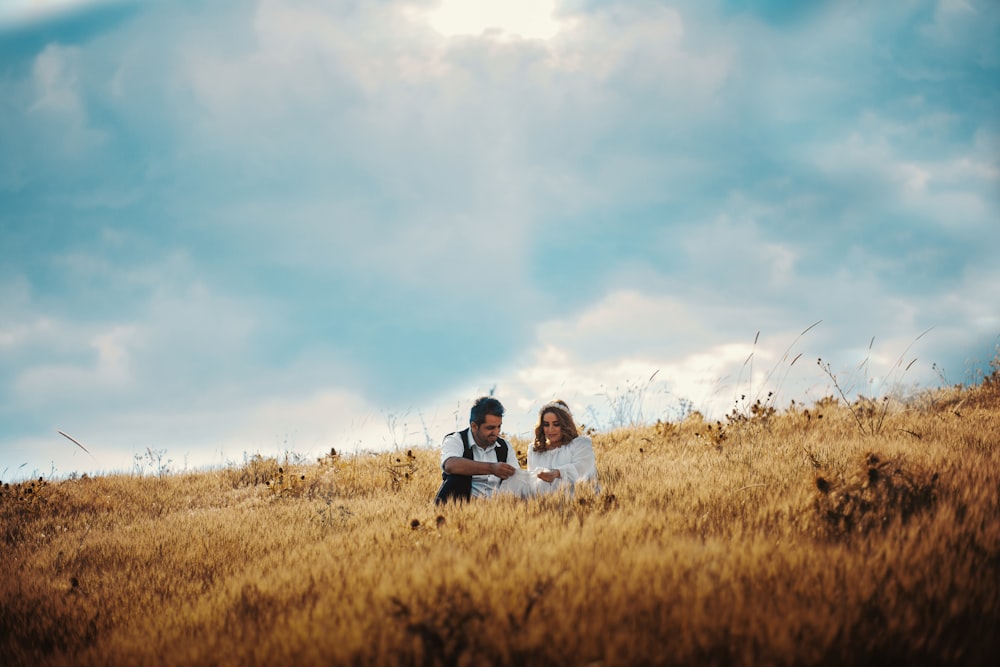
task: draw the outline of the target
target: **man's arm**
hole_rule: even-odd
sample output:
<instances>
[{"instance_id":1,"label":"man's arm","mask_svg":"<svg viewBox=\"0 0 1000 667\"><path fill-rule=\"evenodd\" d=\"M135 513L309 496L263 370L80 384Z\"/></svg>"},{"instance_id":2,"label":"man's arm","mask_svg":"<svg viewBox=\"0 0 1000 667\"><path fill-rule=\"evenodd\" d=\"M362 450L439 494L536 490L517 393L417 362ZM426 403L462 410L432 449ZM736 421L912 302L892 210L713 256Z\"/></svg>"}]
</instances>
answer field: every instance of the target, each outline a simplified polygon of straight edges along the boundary
<instances>
[{"instance_id":1,"label":"man's arm","mask_svg":"<svg viewBox=\"0 0 1000 667\"><path fill-rule=\"evenodd\" d=\"M505 463L482 462L466 459L460 456L455 456L445 460L443 464L443 468L446 473L471 476L476 475L493 475L505 480L514 474L515 468L509 464Z\"/></svg>"}]
</instances>

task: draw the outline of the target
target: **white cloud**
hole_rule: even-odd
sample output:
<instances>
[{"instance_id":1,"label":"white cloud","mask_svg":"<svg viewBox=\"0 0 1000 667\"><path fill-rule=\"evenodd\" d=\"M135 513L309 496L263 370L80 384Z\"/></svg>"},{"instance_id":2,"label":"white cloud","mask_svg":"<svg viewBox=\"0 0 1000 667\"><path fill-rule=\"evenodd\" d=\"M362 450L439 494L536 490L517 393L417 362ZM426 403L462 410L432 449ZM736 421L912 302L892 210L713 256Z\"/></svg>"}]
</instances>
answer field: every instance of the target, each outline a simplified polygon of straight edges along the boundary
<instances>
[{"instance_id":1,"label":"white cloud","mask_svg":"<svg viewBox=\"0 0 1000 667\"><path fill-rule=\"evenodd\" d=\"M757 20L752 12L722 13L712 3L561 6L559 30L548 39L445 38L418 15L433 2L339 3L265 1L256 3L150 3L139 11L79 23L87 38L44 45L23 39L24 58L0 76L0 185L13 193L14 244L0 243L6 274L31 277L0 292L0 361L21 384L2 388L23 433L45 419L103 450L153 447L220 460L237 452L278 447L288 436L294 449L394 443L393 418L410 443L437 439L467 417L467 402L496 383L513 431L530 431L538 404L561 395L582 415L606 413L623 393L643 391L647 416L670 416L683 396L705 411L727 411L736 392L766 388L787 347L812 320L826 321L795 347L805 353L782 387L784 396L826 388L813 363L821 355L853 368L874 334L878 364L890 363L916 333L946 321L922 342L921 357L975 345L996 322L998 276L982 267L984 249L996 240L997 134L982 81L996 50L969 30L997 15L982 3L941 4L936 41L913 36L912 25L932 16L916 5L848 9L834 3L789 23ZM488 325L495 359L457 364L478 354L475 325L454 334L454 323ZM413 394L410 405L383 397ZM961 89L945 86L955 72ZM73 234L57 234L70 219Z\"/></svg>"},{"instance_id":2,"label":"white cloud","mask_svg":"<svg viewBox=\"0 0 1000 667\"><path fill-rule=\"evenodd\" d=\"M940 0L938 4L938 11L944 14L953 13L977 13L975 9L965 0Z\"/></svg>"},{"instance_id":3,"label":"white cloud","mask_svg":"<svg viewBox=\"0 0 1000 667\"><path fill-rule=\"evenodd\" d=\"M51 44L37 56L34 65L34 73L37 91L37 98L31 110L48 110L75 116L81 116L83 112L77 89L79 83L76 71L76 60L79 55L79 49Z\"/></svg>"},{"instance_id":4,"label":"white cloud","mask_svg":"<svg viewBox=\"0 0 1000 667\"><path fill-rule=\"evenodd\" d=\"M781 242L768 239L756 220L757 216L773 216L774 209L782 206L781 202L760 203L746 198L741 192L732 193L726 209L730 211L705 224L688 226L672 234L672 241L684 249L685 269L690 275L692 293L705 295L706 288L717 298L746 299L761 293L776 295L795 287L796 272L799 254L793 242Z\"/></svg>"},{"instance_id":5,"label":"white cloud","mask_svg":"<svg viewBox=\"0 0 1000 667\"><path fill-rule=\"evenodd\" d=\"M82 54L78 48L63 46L54 43L46 46L35 58L33 66L34 97L30 106L22 111L29 122L45 129L34 134L36 148L45 147L38 152L50 159L57 156L75 161L86 158L89 152L101 145L108 139L106 133L92 127L86 106L81 99L81 86L80 73ZM19 156L23 161L27 156Z\"/></svg>"},{"instance_id":6,"label":"white cloud","mask_svg":"<svg viewBox=\"0 0 1000 667\"><path fill-rule=\"evenodd\" d=\"M350 390L331 384L325 388L319 388L311 392L266 397L252 405L243 406L239 421L228 425L217 443L226 451L238 451L246 448L267 450L276 442L288 439L287 449L296 453L320 455L334 446L343 452L358 449L380 449L396 444L388 441L392 436L387 423L378 418L378 409L368 404ZM404 434L400 432L397 436L405 442Z\"/></svg>"},{"instance_id":7,"label":"white cloud","mask_svg":"<svg viewBox=\"0 0 1000 667\"><path fill-rule=\"evenodd\" d=\"M90 353L84 355L88 361L75 364L58 364L44 363L30 366L19 373L13 384L21 404L34 405L46 404L54 400L64 400L76 397L88 397L91 402L103 393L118 393L131 387L134 380L130 372L132 348L136 332L134 327L113 327L92 333L83 343ZM76 339L87 335L80 331L73 332L67 331L77 327L63 322L62 327L68 332L62 335L62 346L69 346L67 339ZM52 327L44 320L40 323L42 332L53 334Z\"/></svg>"},{"instance_id":8,"label":"white cloud","mask_svg":"<svg viewBox=\"0 0 1000 667\"><path fill-rule=\"evenodd\" d=\"M53 18L71 11L108 4L112 0L4 0L0 5L0 27L9 26L19 26Z\"/></svg>"},{"instance_id":9,"label":"white cloud","mask_svg":"<svg viewBox=\"0 0 1000 667\"><path fill-rule=\"evenodd\" d=\"M640 355L672 348L676 354L677 346L690 346L695 339L701 344L712 338L712 333L684 301L668 295L658 294L646 294L633 290L621 290L607 294L599 301L575 316L568 314L540 324L537 334L540 339L558 348L577 351L572 361L617 359L623 356Z\"/></svg>"},{"instance_id":10,"label":"white cloud","mask_svg":"<svg viewBox=\"0 0 1000 667\"><path fill-rule=\"evenodd\" d=\"M536 341L530 352L515 362L518 367L499 381L498 395L511 410L510 426L531 427L534 409L552 398L563 398L591 425L604 427L622 417L614 412L631 401L631 414L648 420L677 418L681 400L690 401L695 410L718 417L732 409L734 400L744 394L765 400L768 391L780 392L781 406L817 383L819 379L807 362L794 357L808 348L801 331L768 331L755 340L732 340L730 331L713 324L711 308L695 301L624 289L608 295L590 308L544 322L536 330Z\"/></svg>"},{"instance_id":11,"label":"white cloud","mask_svg":"<svg viewBox=\"0 0 1000 667\"><path fill-rule=\"evenodd\" d=\"M548 39L556 35L561 28L561 22L555 14L556 4L555 0L440 0L438 6L426 15L431 26L444 36L469 35L478 36L495 34L533 39Z\"/></svg>"},{"instance_id":12,"label":"white cloud","mask_svg":"<svg viewBox=\"0 0 1000 667\"><path fill-rule=\"evenodd\" d=\"M58 323L47 317L38 317L29 322L18 322L6 323L0 330L0 348L6 348L10 350L15 350L29 343L37 343L51 338L58 327Z\"/></svg>"}]
</instances>

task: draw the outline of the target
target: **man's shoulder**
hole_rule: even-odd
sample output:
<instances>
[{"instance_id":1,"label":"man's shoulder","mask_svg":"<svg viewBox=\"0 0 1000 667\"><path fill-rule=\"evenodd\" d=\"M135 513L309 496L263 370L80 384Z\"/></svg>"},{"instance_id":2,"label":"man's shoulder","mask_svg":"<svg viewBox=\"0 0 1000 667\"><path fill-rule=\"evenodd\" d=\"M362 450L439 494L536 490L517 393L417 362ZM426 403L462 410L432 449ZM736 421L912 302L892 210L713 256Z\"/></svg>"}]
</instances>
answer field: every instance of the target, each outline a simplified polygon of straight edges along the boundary
<instances>
[{"instance_id":1,"label":"man's shoulder","mask_svg":"<svg viewBox=\"0 0 1000 667\"><path fill-rule=\"evenodd\" d=\"M456 442L461 445L463 444L463 436L462 438L463 431L468 433L468 429L465 429L457 431L448 434L444 436L442 444L445 444L449 442L456 443Z\"/></svg>"}]
</instances>

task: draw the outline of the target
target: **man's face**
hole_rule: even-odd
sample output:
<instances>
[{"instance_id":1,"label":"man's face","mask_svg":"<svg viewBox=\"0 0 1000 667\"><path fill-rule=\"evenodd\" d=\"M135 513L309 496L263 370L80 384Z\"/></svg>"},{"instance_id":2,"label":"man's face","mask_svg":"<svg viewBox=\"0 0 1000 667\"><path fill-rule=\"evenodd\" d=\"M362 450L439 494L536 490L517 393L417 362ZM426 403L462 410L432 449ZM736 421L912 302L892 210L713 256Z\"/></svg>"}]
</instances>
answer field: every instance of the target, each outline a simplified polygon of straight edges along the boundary
<instances>
[{"instance_id":1,"label":"man's face","mask_svg":"<svg viewBox=\"0 0 1000 667\"><path fill-rule=\"evenodd\" d=\"M492 415L486 415L484 423L480 425L470 422L470 429L476 442L479 446L484 448L494 444L497 440L499 436L502 423L502 418Z\"/></svg>"}]
</instances>

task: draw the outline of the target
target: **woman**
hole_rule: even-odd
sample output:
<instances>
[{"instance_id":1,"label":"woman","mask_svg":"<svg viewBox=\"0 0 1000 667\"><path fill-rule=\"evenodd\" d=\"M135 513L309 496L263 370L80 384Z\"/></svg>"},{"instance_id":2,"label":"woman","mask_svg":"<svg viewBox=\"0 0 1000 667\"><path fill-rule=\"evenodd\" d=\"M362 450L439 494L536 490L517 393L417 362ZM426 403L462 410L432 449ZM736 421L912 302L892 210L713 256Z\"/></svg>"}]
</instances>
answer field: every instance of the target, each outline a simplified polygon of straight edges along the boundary
<instances>
[{"instance_id":1,"label":"woman","mask_svg":"<svg viewBox=\"0 0 1000 667\"><path fill-rule=\"evenodd\" d=\"M539 421L536 427L534 445L529 449L527 467L537 477L536 494L547 493L562 488L572 488L577 482L592 481L596 483L598 476L591 437L580 435L568 405L561 399L542 405L539 414Z\"/></svg>"}]
</instances>

